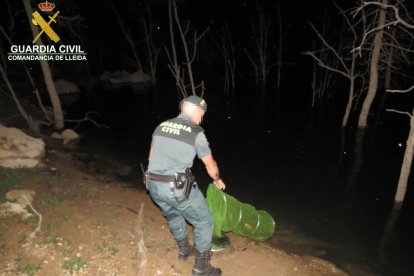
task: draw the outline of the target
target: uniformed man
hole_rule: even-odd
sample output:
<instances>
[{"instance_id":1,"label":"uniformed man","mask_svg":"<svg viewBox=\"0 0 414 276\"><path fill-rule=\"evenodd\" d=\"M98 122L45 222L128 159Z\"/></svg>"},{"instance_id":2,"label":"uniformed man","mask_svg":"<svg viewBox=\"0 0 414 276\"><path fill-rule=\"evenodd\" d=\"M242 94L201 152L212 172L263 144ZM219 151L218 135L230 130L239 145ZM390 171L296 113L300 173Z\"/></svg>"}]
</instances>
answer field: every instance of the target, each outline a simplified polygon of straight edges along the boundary
<instances>
[{"instance_id":1,"label":"uniformed man","mask_svg":"<svg viewBox=\"0 0 414 276\"><path fill-rule=\"evenodd\" d=\"M213 232L213 218L203 195L199 189L190 171L196 154L202 160L205 165L207 172L219 189L225 189L225 184L220 178L218 166L213 157L203 129L200 124L207 109L207 103L200 97L193 95L184 99L180 105L181 112L178 117L163 122L154 130L149 157L148 173L149 177L149 192L153 200L160 208L168 221L169 228L178 245L179 250L178 259L185 260L190 256L195 254L195 264L192 270L192 275L221 275L221 269L210 266L211 252L211 244ZM186 226L186 221L194 227L194 246L189 244Z\"/></svg>"}]
</instances>

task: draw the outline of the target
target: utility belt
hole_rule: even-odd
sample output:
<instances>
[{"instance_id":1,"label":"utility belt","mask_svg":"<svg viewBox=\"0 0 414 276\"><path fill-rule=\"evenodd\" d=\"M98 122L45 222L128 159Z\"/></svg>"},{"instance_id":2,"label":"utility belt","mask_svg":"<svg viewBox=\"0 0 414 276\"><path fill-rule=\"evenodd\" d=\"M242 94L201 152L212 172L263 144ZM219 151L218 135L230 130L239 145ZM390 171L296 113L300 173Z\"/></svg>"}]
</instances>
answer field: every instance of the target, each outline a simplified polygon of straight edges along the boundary
<instances>
[{"instance_id":1,"label":"utility belt","mask_svg":"<svg viewBox=\"0 0 414 276\"><path fill-rule=\"evenodd\" d=\"M148 172L145 173L145 185L148 191L149 187L149 184L150 180L161 182L165 182L165 183L170 185L170 188L172 192L176 189L179 190L183 189L184 190L183 194L185 199L188 199L191 189L195 180L194 176L192 173L190 168L186 168L185 172L183 173L176 173L173 175L160 175Z\"/></svg>"}]
</instances>

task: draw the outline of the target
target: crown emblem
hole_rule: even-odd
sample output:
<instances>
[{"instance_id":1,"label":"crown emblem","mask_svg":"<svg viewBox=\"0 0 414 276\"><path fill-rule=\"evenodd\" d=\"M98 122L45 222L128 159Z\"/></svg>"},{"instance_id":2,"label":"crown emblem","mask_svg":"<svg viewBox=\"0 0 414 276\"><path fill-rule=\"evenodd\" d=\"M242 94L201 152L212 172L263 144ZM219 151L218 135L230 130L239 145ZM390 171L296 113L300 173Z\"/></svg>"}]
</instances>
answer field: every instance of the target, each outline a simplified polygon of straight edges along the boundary
<instances>
[{"instance_id":1,"label":"crown emblem","mask_svg":"<svg viewBox=\"0 0 414 276\"><path fill-rule=\"evenodd\" d=\"M46 1L38 4L38 8L43 11L48 12L52 11L55 7L55 4L54 3L50 3Z\"/></svg>"}]
</instances>

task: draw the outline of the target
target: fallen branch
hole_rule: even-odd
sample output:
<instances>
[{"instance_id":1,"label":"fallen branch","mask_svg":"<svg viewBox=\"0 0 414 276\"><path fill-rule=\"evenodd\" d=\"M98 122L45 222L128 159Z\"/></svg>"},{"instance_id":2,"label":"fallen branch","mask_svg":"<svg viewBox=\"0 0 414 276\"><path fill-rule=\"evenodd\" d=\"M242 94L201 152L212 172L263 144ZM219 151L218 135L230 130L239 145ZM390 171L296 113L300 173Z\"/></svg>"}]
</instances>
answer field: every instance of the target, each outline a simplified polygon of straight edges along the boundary
<instances>
[{"instance_id":1,"label":"fallen branch","mask_svg":"<svg viewBox=\"0 0 414 276\"><path fill-rule=\"evenodd\" d=\"M140 263L138 275L143 276L145 276L147 261L147 249L144 242L144 236L142 228L143 223L143 219L144 203L142 203L139 210L137 224L136 228L138 243L138 250L140 254L141 252L142 258L141 263Z\"/></svg>"},{"instance_id":2,"label":"fallen branch","mask_svg":"<svg viewBox=\"0 0 414 276\"><path fill-rule=\"evenodd\" d=\"M34 238L35 237L37 233L41 232L42 216L32 205L27 198L23 195L22 196L25 201L26 201L28 205L32 210L39 218L38 224L35 230L30 234L30 238Z\"/></svg>"}]
</instances>

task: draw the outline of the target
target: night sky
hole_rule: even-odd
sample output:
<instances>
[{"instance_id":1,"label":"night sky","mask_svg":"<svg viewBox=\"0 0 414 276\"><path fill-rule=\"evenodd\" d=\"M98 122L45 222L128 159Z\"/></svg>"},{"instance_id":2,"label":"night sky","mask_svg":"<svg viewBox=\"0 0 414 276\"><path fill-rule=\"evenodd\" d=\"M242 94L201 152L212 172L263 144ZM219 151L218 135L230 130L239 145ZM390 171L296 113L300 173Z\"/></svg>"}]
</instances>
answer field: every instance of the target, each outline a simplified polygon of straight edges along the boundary
<instances>
[{"instance_id":1,"label":"night sky","mask_svg":"<svg viewBox=\"0 0 414 276\"><path fill-rule=\"evenodd\" d=\"M142 44L142 39L139 35L142 21L140 17L145 15L144 6L141 1L134 1L122 0L120 1L75 1L55 2L57 10L61 12L61 18L56 28L63 35L60 43L69 44L75 44L81 42L85 49L89 51L89 55L93 59L102 52L108 56L106 63L108 67L115 67L128 50L127 45L114 14L115 8L122 17L129 31L133 33L137 42ZM209 27L209 33L216 35L221 29L224 22L228 22L231 31L241 48L248 44L251 31L251 19L256 9L255 1L177 1L179 15L183 22L190 20L192 29L200 33ZM289 48L290 55L296 55L310 47L309 38L311 34L306 22L310 21L317 25L323 15L331 13L336 15L337 11L332 8L329 1L323 1L319 3L311 3L307 1L299 6L291 2L281 1L263 1L263 5L271 18L276 15L276 7L279 7L285 27L289 26L286 43ZM168 20L166 1L150 1L152 6L153 30L159 45L169 43ZM31 41L27 19L20 1L11 1L9 5L14 18L15 30L12 37L15 44L22 43L27 43ZM10 16L2 16L2 25L7 29L10 25ZM32 1L33 8L39 1ZM50 43L47 38L44 43ZM72 24L71 28L66 27Z\"/></svg>"},{"instance_id":2,"label":"night sky","mask_svg":"<svg viewBox=\"0 0 414 276\"><path fill-rule=\"evenodd\" d=\"M192 68L196 85L204 81L207 100L217 103L211 110L223 110L229 99L223 90L224 74L223 58L214 42L219 40L224 23L228 24L235 50L236 64L236 110L227 110L215 117L219 119L237 113L242 120L249 118L259 111L265 123L275 124L287 119L291 123L309 124L312 98L312 79L316 67L320 83L326 75L330 79L324 95L319 98L315 112L322 114L320 123L339 128L347 99L348 81L343 77L315 66L314 60L302 52L323 48L310 26L311 22L334 48L343 42L349 47L341 48L340 54L346 58L350 51L349 43L351 34L343 31L344 20L331 1L306 1L299 4L294 1L191 1L177 0L178 13L182 23L190 21L189 38L196 32L200 34L208 28L208 32L197 44L197 52ZM129 61L132 57L132 49L123 31L129 33L145 72L149 72L146 45L142 30L144 19L153 18L151 27L155 47L159 50L156 78L162 87L159 99L149 99L154 102L160 101L157 114L167 118L175 109L162 104L176 99L174 80L168 66L169 62L166 53L166 47L170 47L167 1L72 1L56 1L56 10L60 11L58 22L51 25L62 38L57 44L80 45L87 54L87 62L51 62L54 78L62 78L77 82L84 90L95 82L104 71L125 70L131 72L138 69ZM257 4L262 8L269 22L268 43L269 55L267 60L269 72L265 86L264 106L260 109L252 105L260 94L255 85L255 71L245 52L255 57L256 48L251 25L257 26ZM7 9L2 9L1 25L14 45L31 45L32 36L26 15L21 1L7 1ZM402 137L407 134L408 127L405 120L399 120L395 114L390 115L384 108L394 108L409 112L412 108L413 93L388 95L386 104L378 110L374 110L384 92L384 67L380 66L380 85L372 113L386 113L385 118L394 122L389 125L402 127ZM411 65L399 57L392 83L393 89L405 89L412 86ZM276 10L280 10L283 33L281 79L280 87L277 87L277 51L279 43L279 26ZM364 98L363 94L355 98L355 107L352 111L350 126L355 127L357 116ZM40 92L44 90L38 62L27 62L36 78ZM18 83L21 70L17 62L10 62L10 74ZM368 71L367 54L362 57L357 69L366 76ZM349 14L358 1L336 1ZM184 68L185 62L180 38L175 36L180 62ZM10 45L2 38L1 50L4 54L10 52ZM366 91L366 84L358 79L356 90ZM42 35L45 45L54 45L47 36ZM326 60L330 64L338 63L333 55ZM36 11L39 1L32 1L32 6ZM409 3L405 6L408 13L413 4ZM150 13L146 9L145 3L149 3ZM193 43L188 43L191 50ZM117 20L117 13L121 21Z\"/></svg>"}]
</instances>

